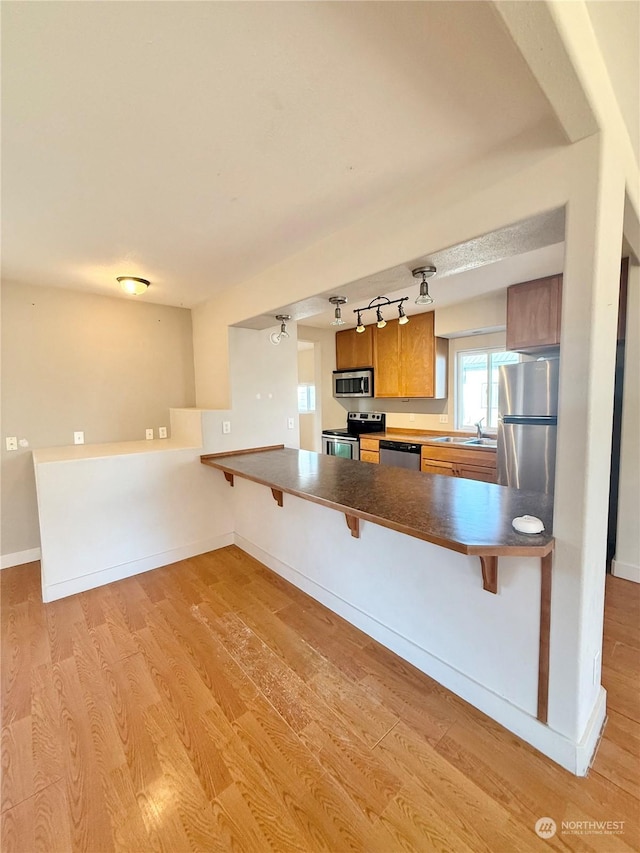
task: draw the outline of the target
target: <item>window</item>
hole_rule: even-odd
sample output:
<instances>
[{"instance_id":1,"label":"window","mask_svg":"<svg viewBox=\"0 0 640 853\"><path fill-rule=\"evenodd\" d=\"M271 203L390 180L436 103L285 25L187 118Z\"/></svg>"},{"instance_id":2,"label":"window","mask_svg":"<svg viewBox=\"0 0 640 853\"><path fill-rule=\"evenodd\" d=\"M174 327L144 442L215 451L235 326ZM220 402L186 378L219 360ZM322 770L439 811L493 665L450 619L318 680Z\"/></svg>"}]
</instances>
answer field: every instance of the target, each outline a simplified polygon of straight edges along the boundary
<instances>
[{"instance_id":1,"label":"window","mask_svg":"<svg viewBox=\"0 0 640 853\"><path fill-rule=\"evenodd\" d=\"M314 412L316 408L315 393L315 388L314 384L304 383L298 385L298 411L302 414Z\"/></svg>"},{"instance_id":2,"label":"window","mask_svg":"<svg viewBox=\"0 0 640 853\"><path fill-rule=\"evenodd\" d=\"M483 428L497 429L498 407L498 369L500 365L516 363L521 359L519 354L498 349L461 351L457 353L456 362L456 426L460 429L472 428L479 420L483 418Z\"/></svg>"}]
</instances>

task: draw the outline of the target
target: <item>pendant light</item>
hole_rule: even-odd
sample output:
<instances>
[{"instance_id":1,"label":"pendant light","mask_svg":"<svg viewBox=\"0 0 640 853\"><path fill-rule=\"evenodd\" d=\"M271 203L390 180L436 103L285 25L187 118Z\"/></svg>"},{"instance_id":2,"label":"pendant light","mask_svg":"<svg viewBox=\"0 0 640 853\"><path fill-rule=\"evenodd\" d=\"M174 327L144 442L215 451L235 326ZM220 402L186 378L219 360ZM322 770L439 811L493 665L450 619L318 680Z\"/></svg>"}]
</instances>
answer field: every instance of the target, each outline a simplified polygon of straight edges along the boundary
<instances>
[{"instance_id":1,"label":"pendant light","mask_svg":"<svg viewBox=\"0 0 640 853\"><path fill-rule=\"evenodd\" d=\"M291 320L291 315L284 315L280 314L275 316L276 320L280 321L281 324L279 332L272 332L270 336L270 342L274 345L279 345L282 340L289 338L289 334L286 329L286 321Z\"/></svg>"},{"instance_id":2,"label":"pendant light","mask_svg":"<svg viewBox=\"0 0 640 853\"><path fill-rule=\"evenodd\" d=\"M345 323L341 316L341 306L347 303L348 301L347 297L339 296L333 296L329 298L329 302L335 306L334 319L331 325L338 326L344 325Z\"/></svg>"},{"instance_id":3,"label":"pendant light","mask_svg":"<svg viewBox=\"0 0 640 853\"><path fill-rule=\"evenodd\" d=\"M420 305L427 305L433 303L433 298L429 293L427 281L427 278L431 277L436 274L436 266L425 266L412 270L412 276L415 278L422 277L419 296L415 299L415 304Z\"/></svg>"},{"instance_id":4,"label":"pendant light","mask_svg":"<svg viewBox=\"0 0 640 853\"><path fill-rule=\"evenodd\" d=\"M403 297L395 300L391 300L384 296L379 296L369 302L369 305L358 309L353 309L353 313L357 313L357 321L356 332L361 333L365 332L365 327L362 321L362 313L371 310L376 310L376 322L377 328L382 329L388 324L381 313L381 308L397 304L398 306L398 321L401 326L408 323L409 319L406 315L403 308L403 303L409 299L409 297Z\"/></svg>"}]
</instances>

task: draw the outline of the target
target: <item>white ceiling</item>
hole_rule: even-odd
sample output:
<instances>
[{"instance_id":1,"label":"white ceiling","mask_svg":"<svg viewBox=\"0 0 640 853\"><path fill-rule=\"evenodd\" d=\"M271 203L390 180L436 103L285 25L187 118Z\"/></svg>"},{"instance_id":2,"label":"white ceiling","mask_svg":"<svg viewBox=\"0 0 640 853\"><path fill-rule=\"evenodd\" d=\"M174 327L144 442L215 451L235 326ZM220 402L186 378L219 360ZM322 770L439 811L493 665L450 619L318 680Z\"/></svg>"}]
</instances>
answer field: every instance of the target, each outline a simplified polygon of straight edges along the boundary
<instances>
[{"instance_id":1,"label":"white ceiling","mask_svg":"<svg viewBox=\"0 0 640 853\"><path fill-rule=\"evenodd\" d=\"M2 3L3 276L13 281L78 289L118 296L116 275L138 275L153 281L145 300L189 307L297 252L364 215L369 205L431 174L443 177L536 125L551 113L546 101L489 3L445 2L344 3L286 2Z\"/></svg>"},{"instance_id":2,"label":"white ceiling","mask_svg":"<svg viewBox=\"0 0 640 853\"><path fill-rule=\"evenodd\" d=\"M354 309L366 307L376 296L385 296L391 300L405 296L411 298L403 307L407 315L440 308L506 288L512 284L562 272L564 267L565 209L559 208L438 252L410 260L400 265L293 304L275 306L271 312L253 317L235 324L244 328L263 329L275 325L275 314L290 315L293 320L321 328L333 322L335 307L328 301L331 296L347 296L348 302L341 309L345 327L357 325ZM412 277L412 269L434 265L438 273L428 280L429 291L435 302L429 306L416 306L414 301L418 294L421 278ZM374 321L374 312L363 314L364 323ZM383 312L387 318L394 316L397 306Z\"/></svg>"}]
</instances>

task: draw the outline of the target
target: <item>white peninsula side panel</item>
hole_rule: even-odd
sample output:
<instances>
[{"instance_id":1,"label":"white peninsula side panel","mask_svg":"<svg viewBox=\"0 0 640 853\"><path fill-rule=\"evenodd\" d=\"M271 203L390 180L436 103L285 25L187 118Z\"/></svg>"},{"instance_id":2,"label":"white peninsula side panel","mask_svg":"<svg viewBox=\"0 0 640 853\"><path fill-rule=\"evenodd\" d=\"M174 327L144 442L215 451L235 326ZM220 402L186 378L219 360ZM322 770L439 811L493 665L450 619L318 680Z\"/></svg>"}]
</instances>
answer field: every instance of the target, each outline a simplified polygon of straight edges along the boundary
<instances>
[{"instance_id":1,"label":"white peninsula side panel","mask_svg":"<svg viewBox=\"0 0 640 853\"><path fill-rule=\"evenodd\" d=\"M219 548L233 543L233 523L227 495L219 482L207 475L199 459L201 449L170 441L157 441L46 449L34 453L42 554L42 599L47 602Z\"/></svg>"}]
</instances>

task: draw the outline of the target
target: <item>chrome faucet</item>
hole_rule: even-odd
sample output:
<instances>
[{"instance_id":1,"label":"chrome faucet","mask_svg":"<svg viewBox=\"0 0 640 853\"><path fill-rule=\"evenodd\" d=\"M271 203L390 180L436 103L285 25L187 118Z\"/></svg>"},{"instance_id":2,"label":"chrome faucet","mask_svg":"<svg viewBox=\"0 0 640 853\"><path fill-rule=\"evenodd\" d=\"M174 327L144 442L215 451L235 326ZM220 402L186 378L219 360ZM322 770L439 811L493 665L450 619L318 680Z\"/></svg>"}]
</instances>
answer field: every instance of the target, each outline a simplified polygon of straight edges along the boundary
<instances>
[{"instance_id":1,"label":"chrome faucet","mask_svg":"<svg viewBox=\"0 0 640 853\"><path fill-rule=\"evenodd\" d=\"M475 423L477 434L477 438L479 439L483 439L482 423L484 419L485 418L481 418L477 423Z\"/></svg>"}]
</instances>

